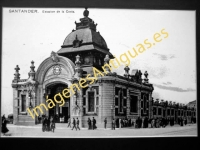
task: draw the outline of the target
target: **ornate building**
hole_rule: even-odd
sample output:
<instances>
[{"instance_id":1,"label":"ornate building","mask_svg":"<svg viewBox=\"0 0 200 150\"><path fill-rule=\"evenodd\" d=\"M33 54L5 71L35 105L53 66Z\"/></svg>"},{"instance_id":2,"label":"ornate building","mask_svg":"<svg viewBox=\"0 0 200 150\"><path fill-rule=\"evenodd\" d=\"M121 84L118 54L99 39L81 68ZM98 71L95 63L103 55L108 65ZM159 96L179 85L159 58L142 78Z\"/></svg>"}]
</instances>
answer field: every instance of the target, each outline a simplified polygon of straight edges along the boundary
<instances>
[{"instance_id":1,"label":"ornate building","mask_svg":"<svg viewBox=\"0 0 200 150\"><path fill-rule=\"evenodd\" d=\"M148 72L143 73L146 78L142 79L142 73L140 70L134 69L129 73L130 68L126 66L124 75L119 75L106 68L109 73L102 77L100 77L92 84L87 87L81 89L80 91L75 89L75 94L68 98L64 98L65 102L64 106L59 106L56 102L56 106L48 110L46 110L42 104L48 105L46 102L47 97L53 100L54 95L60 92L61 94L63 89L68 88L75 83L81 78L85 78L89 74L93 75L93 66L103 72L102 65L109 63L109 60L114 58L110 52L104 39L99 32L96 31L97 26L92 19L88 18L90 12L86 9L83 13L84 17L80 19L79 23L75 22L76 30L73 30L65 39L63 44L58 52L52 52L50 56L41 63L36 72L34 64L32 60L28 79L20 79L19 66L15 68L16 71L14 79L12 82L13 92L13 98L14 124L32 125L37 123L37 117L34 113L34 120L29 114L28 109L32 111L37 105L37 113L41 115L53 116L57 115L58 118L65 118L63 122L67 122L68 118L79 118L81 127L87 127L87 119L89 118L95 117L98 127L103 127L105 116L108 121L108 126L111 126L111 118L123 118L128 117L134 119L140 116L146 116L151 117L153 116L152 109L152 99L153 85L148 82Z\"/></svg>"}]
</instances>

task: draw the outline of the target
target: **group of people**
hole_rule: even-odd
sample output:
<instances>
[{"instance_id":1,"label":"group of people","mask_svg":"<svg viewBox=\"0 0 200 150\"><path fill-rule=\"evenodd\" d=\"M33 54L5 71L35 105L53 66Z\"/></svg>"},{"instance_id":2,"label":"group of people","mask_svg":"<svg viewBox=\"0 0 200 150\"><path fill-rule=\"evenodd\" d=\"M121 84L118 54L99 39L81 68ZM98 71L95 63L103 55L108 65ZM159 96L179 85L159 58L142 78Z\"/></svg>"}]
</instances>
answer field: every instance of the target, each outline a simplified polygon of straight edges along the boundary
<instances>
[{"instance_id":1,"label":"group of people","mask_svg":"<svg viewBox=\"0 0 200 150\"><path fill-rule=\"evenodd\" d=\"M134 121L129 118L122 118L114 119L111 121L112 125L112 129L115 129L115 127L121 128L128 127L132 127L134 126L136 128L148 128L150 124L151 129L152 128L161 128L159 127L165 128L167 125L174 126L175 121L173 117L167 118L162 117L158 118L159 117L154 118L142 117L144 118L139 117ZM185 118L178 118L178 124L180 124L182 126L184 123L186 126L187 122L187 119ZM105 117L104 124L104 128L106 128L107 120Z\"/></svg>"},{"instance_id":2,"label":"group of people","mask_svg":"<svg viewBox=\"0 0 200 150\"><path fill-rule=\"evenodd\" d=\"M46 117L42 118L43 122L42 120L42 128L43 132L46 131L53 131L54 133L55 127L55 121L54 117L50 116L52 117L48 116L50 117Z\"/></svg>"},{"instance_id":3,"label":"group of people","mask_svg":"<svg viewBox=\"0 0 200 150\"><path fill-rule=\"evenodd\" d=\"M180 126L187 125L187 118L186 117L182 118L184 117L179 117L178 119L178 123Z\"/></svg>"},{"instance_id":4,"label":"group of people","mask_svg":"<svg viewBox=\"0 0 200 150\"><path fill-rule=\"evenodd\" d=\"M174 126L174 118L166 118L162 117L160 118L156 117L158 118L153 118L149 119L149 123L151 124L151 128L158 128L163 127L164 128L169 124L171 125L169 126Z\"/></svg>"},{"instance_id":5,"label":"group of people","mask_svg":"<svg viewBox=\"0 0 200 150\"><path fill-rule=\"evenodd\" d=\"M77 117L76 121L74 117L73 119L72 124L73 125L72 129L70 130L73 130L75 128L77 132L77 128L78 129L80 130L79 123L79 119ZM71 129L71 119L70 117L68 120L68 127L70 127Z\"/></svg>"},{"instance_id":6,"label":"group of people","mask_svg":"<svg viewBox=\"0 0 200 150\"><path fill-rule=\"evenodd\" d=\"M96 123L96 119L93 117L92 121L89 117L87 121L88 125L88 130L93 130L97 129Z\"/></svg>"},{"instance_id":7,"label":"group of people","mask_svg":"<svg viewBox=\"0 0 200 150\"><path fill-rule=\"evenodd\" d=\"M124 117L126 118L122 118L116 119L116 127L122 128L125 127L129 127L133 126L133 122L130 118Z\"/></svg>"},{"instance_id":8,"label":"group of people","mask_svg":"<svg viewBox=\"0 0 200 150\"><path fill-rule=\"evenodd\" d=\"M7 121L5 115L3 115L2 118L1 133L2 132L4 136L9 135L11 134L5 134L8 133L9 129L8 131L7 125Z\"/></svg>"}]
</instances>

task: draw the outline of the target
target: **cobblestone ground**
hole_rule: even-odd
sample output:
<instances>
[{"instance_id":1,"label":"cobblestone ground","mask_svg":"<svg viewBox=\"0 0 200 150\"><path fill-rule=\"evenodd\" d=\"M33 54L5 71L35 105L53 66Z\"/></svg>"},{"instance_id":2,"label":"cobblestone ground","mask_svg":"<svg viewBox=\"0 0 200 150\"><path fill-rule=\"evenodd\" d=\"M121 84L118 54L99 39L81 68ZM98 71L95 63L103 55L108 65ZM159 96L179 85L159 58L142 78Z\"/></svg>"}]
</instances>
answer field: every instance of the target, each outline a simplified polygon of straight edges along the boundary
<instances>
[{"instance_id":1,"label":"cobblestone ground","mask_svg":"<svg viewBox=\"0 0 200 150\"><path fill-rule=\"evenodd\" d=\"M106 129L101 128L96 130L87 130L86 128L82 128L79 132L79 130L76 131L74 128L73 132L70 128L67 128L67 124L56 124L56 128L54 133L52 132L42 132L42 128L41 124L33 126L19 126L11 124L8 124L7 127L8 127L10 136L5 136L1 134L1 136L6 138L13 137L36 137L61 138L92 138L96 137L101 138L105 137L110 138L110 137L114 138L121 137L184 137L192 136L196 137L197 135L197 125L195 124L189 124L185 126L182 127L178 125L172 126L174 127L168 126L165 128L142 128L138 129L132 128L116 128L116 130Z\"/></svg>"}]
</instances>

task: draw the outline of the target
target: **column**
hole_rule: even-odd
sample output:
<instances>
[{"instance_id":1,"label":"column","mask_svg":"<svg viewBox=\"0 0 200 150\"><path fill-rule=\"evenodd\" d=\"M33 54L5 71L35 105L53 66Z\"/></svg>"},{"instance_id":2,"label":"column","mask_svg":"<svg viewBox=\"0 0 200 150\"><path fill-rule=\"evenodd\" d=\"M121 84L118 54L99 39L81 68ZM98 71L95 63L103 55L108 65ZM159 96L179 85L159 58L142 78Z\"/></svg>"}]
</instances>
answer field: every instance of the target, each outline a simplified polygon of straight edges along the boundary
<instances>
[{"instance_id":1,"label":"column","mask_svg":"<svg viewBox=\"0 0 200 150\"><path fill-rule=\"evenodd\" d=\"M19 121L17 120L18 118L18 114L19 116L18 112L19 106L18 105L18 101L19 101L17 88L13 88L13 124L15 124Z\"/></svg>"}]
</instances>

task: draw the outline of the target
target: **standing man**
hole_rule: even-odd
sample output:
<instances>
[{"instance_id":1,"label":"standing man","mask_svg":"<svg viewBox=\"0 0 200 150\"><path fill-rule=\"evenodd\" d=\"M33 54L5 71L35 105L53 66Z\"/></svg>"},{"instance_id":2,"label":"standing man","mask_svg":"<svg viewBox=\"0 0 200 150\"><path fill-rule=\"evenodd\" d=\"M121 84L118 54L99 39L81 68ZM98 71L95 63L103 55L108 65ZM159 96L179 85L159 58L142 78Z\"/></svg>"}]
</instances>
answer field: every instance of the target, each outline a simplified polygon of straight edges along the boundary
<instances>
[{"instance_id":1,"label":"standing man","mask_svg":"<svg viewBox=\"0 0 200 150\"><path fill-rule=\"evenodd\" d=\"M79 122L78 117L76 121L77 129L81 130L80 129L79 126Z\"/></svg>"},{"instance_id":2,"label":"standing man","mask_svg":"<svg viewBox=\"0 0 200 150\"><path fill-rule=\"evenodd\" d=\"M107 118L105 118L104 122L104 126L106 130L107 121Z\"/></svg>"},{"instance_id":3,"label":"standing man","mask_svg":"<svg viewBox=\"0 0 200 150\"><path fill-rule=\"evenodd\" d=\"M119 118L119 128L123 127L122 126L121 118Z\"/></svg>"},{"instance_id":4,"label":"standing man","mask_svg":"<svg viewBox=\"0 0 200 150\"><path fill-rule=\"evenodd\" d=\"M112 124L112 130L115 130L115 119L113 117Z\"/></svg>"},{"instance_id":5,"label":"standing man","mask_svg":"<svg viewBox=\"0 0 200 150\"><path fill-rule=\"evenodd\" d=\"M74 118L73 119L73 123L72 121L73 126L72 130L75 128L77 130L76 126L76 122Z\"/></svg>"},{"instance_id":6,"label":"standing man","mask_svg":"<svg viewBox=\"0 0 200 150\"><path fill-rule=\"evenodd\" d=\"M68 127L72 128L71 127L71 118L69 118L68 121Z\"/></svg>"},{"instance_id":7,"label":"standing man","mask_svg":"<svg viewBox=\"0 0 200 150\"><path fill-rule=\"evenodd\" d=\"M96 121L94 117L93 116L92 125L93 123L92 127L93 125L93 130L96 129Z\"/></svg>"}]
</instances>

